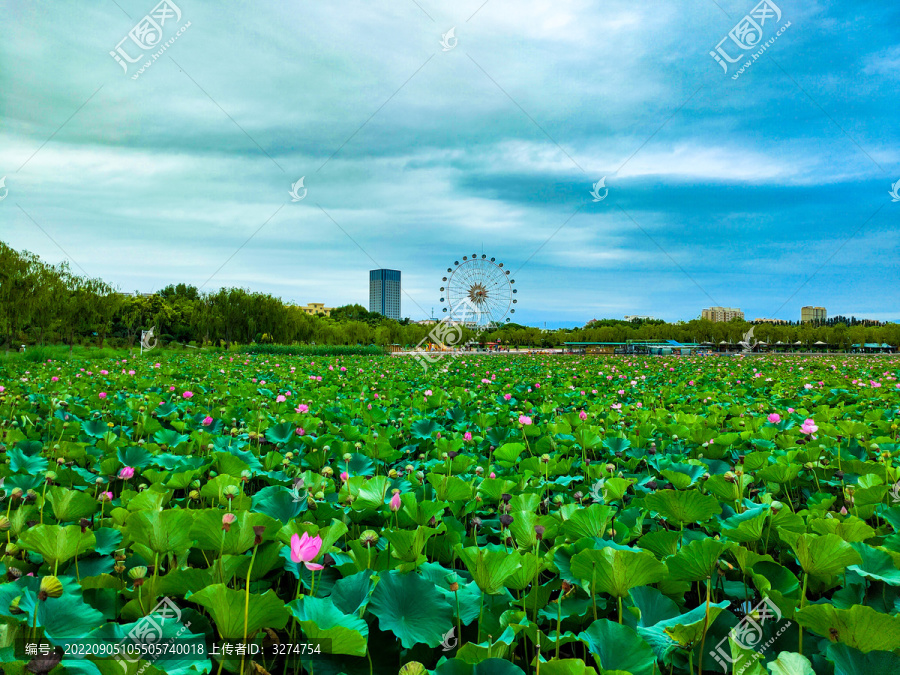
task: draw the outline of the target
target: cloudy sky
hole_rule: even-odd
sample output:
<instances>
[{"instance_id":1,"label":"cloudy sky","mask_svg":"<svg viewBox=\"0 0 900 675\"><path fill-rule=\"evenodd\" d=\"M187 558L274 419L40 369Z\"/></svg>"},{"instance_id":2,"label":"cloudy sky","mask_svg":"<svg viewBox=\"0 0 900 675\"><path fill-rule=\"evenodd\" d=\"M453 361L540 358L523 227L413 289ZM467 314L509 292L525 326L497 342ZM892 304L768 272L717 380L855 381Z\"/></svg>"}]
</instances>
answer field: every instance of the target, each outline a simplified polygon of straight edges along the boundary
<instances>
[{"instance_id":1,"label":"cloudy sky","mask_svg":"<svg viewBox=\"0 0 900 675\"><path fill-rule=\"evenodd\" d=\"M776 0L777 7L741 0L609 0L441 0L242 2L178 1L174 9L151 0L47 1L2 0L0 32L0 177L6 176L0 207L0 240L111 281L123 290L151 291L180 280L208 289L234 285L273 293L293 302L368 303L368 269L385 266L403 271L403 314L418 319L440 310L440 279L453 261L474 253L497 257L514 271L519 302L516 320L533 325L580 325L592 318L645 314L670 320L691 319L710 304L741 307L749 317L798 318L801 305L823 305L833 313L900 320L900 206L888 193L900 177L900 7L897 3ZM306 197L294 203L288 191L303 176Z\"/></svg>"}]
</instances>

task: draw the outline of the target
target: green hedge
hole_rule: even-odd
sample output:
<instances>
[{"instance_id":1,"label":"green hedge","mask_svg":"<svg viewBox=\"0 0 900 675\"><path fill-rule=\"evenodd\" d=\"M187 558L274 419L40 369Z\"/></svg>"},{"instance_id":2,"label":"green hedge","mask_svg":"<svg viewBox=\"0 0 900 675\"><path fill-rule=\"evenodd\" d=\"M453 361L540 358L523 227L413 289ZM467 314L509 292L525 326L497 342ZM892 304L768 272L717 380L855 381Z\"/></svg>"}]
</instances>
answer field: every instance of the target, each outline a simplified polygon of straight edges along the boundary
<instances>
[{"instance_id":1,"label":"green hedge","mask_svg":"<svg viewBox=\"0 0 900 675\"><path fill-rule=\"evenodd\" d=\"M240 353L254 354L291 355L326 356L371 355L383 355L384 351L381 347L374 345L360 346L338 345L267 345L258 344L241 347Z\"/></svg>"}]
</instances>

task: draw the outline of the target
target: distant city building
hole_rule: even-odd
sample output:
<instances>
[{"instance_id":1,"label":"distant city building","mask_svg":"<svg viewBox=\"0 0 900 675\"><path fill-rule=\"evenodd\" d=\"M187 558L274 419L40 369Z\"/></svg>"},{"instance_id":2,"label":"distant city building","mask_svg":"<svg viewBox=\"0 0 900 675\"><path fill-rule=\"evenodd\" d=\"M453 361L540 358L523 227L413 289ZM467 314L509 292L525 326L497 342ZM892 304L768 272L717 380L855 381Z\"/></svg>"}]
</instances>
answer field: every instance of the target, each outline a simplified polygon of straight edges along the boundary
<instances>
[{"instance_id":1,"label":"distant city building","mask_svg":"<svg viewBox=\"0 0 900 675\"><path fill-rule=\"evenodd\" d=\"M744 319L744 315L743 311L737 308L729 308L717 306L709 308L703 309L701 314L701 318L714 322L727 322L735 318Z\"/></svg>"},{"instance_id":2,"label":"distant city building","mask_svg":"<svg viewBox=\"0 0 900 675\"><path fill-rule=\"evenodd\" d=\"M653 321L660 320L655 317L643 315L625 315L624 318L625 321L644 320Z\"/></svg>"},{"instance_id":3,"label":"distant city building","mask_svg":"<svg viewBox=\"0 0 900 675\"><path fill-rule=\"evenodd\" d=\"M310 303L304 306L297 306L300 310L310 315L329 316L331 312L334 308L328 308L324 306L324 303Z\"/></svg>"},{"instance_id":4,"label":"distant city building","mask_svg":"<svg viewBox=\"0 0 900 675\"><path fill-rule=\"evenodd\" d=\"M370 286L369 311L379 313L391 319L399 320L401 309L400 297L401 285L401 272L397 270L378 269L370 271Z\"/></svg>"},{"instance_id":5,"label":"distant city building","mask_svg":"<svg viewBox=\"0 0 900 675\"><path fill-rule=\"evenodd\" d=\"M772 318L757 318L753 320L753 323L763 323L778 324L782 324L787 323L786 321Z\"/></svg>"},{"instance_id":6,"label":"distant city building","mask_svg":"<svg viewBox=\"0 0 900 675\"><path fill-rule=\"evenodd\" d=\"M801 308L801 322L805 323L810 322L824 322L827 318L827 313L824 307L805 306Z\"/></svg>"}]
</instances>

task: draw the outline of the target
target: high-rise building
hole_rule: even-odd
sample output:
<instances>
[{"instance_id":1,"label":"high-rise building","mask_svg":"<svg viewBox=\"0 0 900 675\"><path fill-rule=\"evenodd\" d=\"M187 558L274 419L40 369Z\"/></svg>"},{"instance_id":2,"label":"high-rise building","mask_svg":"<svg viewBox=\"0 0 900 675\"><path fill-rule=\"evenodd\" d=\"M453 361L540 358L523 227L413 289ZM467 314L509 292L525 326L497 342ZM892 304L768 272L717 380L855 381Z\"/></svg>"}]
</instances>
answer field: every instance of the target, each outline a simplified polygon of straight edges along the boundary
<instances>
[{"instance_id":1,"label":"high-rise building","mask_svg":"<svg viewBox=\"0 0 900 675\"><path fill-rule=\"evenodd\" d=\"M744 315L743 311L737 308L729 308L717 306L709 308L703 309L701 314L701 318L714 322L726 322L735 318L744 319Z\"/></svg>"},{"instance_id":2,"label":"high-rise building","mask_svg":"<svg viewBox=\"0 0 900 675\"><path fill-rule=\"evenodd\" d=\"M824 322L827 318L827 313L824 307L805 306L801 308L801 322L805 323L808 322Z\"/></svg>"},{"instance_id":3,"label":"high-rise building","mask_svg":"<svg viewBox=\"0 0 900 675\"><path fill-rule=\"evenodd\" d=\"M370 289L369 311L379 313L391 319L399 320L401 309L400 299L401 283L401 272L397 270L378 269L370 271Z\"/></svg>"}]
</instances>

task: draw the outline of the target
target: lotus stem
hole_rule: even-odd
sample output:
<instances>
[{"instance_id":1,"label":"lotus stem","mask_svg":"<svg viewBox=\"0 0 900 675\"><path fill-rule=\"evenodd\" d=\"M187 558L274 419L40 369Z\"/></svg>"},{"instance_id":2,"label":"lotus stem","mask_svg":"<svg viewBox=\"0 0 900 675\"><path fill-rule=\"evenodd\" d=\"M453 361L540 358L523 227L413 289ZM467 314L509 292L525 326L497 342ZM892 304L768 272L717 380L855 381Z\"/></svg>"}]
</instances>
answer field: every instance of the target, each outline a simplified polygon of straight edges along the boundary
<instances>
[{"instance_id":1,"label":"lotus stem","mask_svg":"<svg viewBox=\"0 0 900 675\"><path fill-rule=\"evenodd\" d=\"M557 659L559 659L560 649L561 625L561 605L564 594L561 589L559 598L557 600L558 609L557 616L557 629L556 634L555 657Z\"/></svg>"},{"instance_id":2,"label":"lotus stem","mask_svg":"<svg viewBox=\"0 0 900 675\"><path fill-rule=\"evenodd\" d=\"M705 651L705 641L707 630L709 623L710 595L710 581L711 577L707 575L706 584L706 608L705 613L704 626L701 641L701 647L699 656L698 671L698 675L703 675L703 655Z\"/></svg>"},{"instance_id":3,"label":"lotus stem","mask_svg":"<svg viewBox=\"0 0 900 675\"><path fill-rule=\"evenodd\" d=\"M808 573L804 571L804 575L802 591L800 599L799 610L802 610L806 599L808 577ZM798 652L802 657L803 653L803 628L798 621L799 631Z\"/></svg>"},{"instance_id":4,"label":"lotus stem","mask_svg":"<svg viewBox=\"0 0 900 675\"><path fill-rule=\"evenodd\" d=\"M249 602L250 596L249 586L253 567L258 547L258 546L254 546L252 555L246 578L244 615L243 638L243 642L245 645L247 641L248 627ZM243 674L245 655L242 654L241 663L241 671Z\"/></svg>"}]
</instances>

